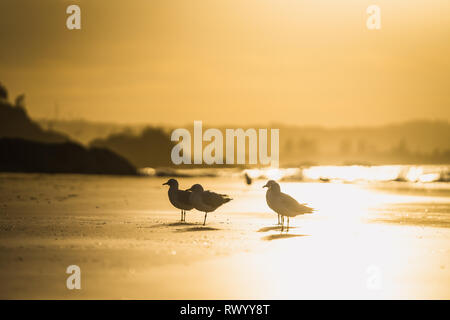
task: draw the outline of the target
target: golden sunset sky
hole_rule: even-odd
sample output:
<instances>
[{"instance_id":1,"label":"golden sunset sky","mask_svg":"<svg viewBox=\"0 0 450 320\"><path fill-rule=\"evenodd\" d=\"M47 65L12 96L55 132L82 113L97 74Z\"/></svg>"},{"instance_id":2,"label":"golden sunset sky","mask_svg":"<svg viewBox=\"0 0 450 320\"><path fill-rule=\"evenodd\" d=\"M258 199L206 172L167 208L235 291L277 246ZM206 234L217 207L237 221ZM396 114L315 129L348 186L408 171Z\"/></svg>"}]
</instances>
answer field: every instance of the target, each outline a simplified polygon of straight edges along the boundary
<instances>
[{"instance_id":1,"label":"golden sunset sky","mask_svg":"<svg viewBox=\"0 0 450 320\"><path fill-rule=\"evenodd\" d=\"M201 119L208 125L234 124L238 125L267 124L274 122L298 125L348 126L381 124L420 118L450 120L450 1L446 0L222 0L97 0L93 1L43 0L0 0L0 81L9 88L11 95L26 93L29 113L34 118L54 117L55 102L59 105L61 119L80 118L97 121L183 125ZM66 6L77 3L82 9L82 30L66 30ZM381 7L382 29L377 31L366 29L366 7L374 3Z\"/></svg>"}]
</instances>

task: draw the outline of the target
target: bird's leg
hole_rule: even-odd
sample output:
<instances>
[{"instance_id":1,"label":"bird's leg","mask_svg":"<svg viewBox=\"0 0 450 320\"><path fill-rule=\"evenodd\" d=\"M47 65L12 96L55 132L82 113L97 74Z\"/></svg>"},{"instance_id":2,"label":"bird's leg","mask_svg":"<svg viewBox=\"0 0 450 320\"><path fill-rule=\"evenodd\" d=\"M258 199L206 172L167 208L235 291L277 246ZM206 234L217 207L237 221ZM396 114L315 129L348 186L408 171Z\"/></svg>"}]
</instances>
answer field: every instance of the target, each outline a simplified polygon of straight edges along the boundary
<instances>
[{"instance_id":1,"label":"bird's leg","mask_svg":"<svg viewBox=\"0 0 450 320\"><path fill-rule=\"evenodd\" d=\"M186 211L184 211L184 217L183 218L185 223L186 221Z\"/></svg>"},{"instance_id":2,"label":"bird's leg","mask_svg":"<svg viewBox=\"0 0 450 320\"><path fill-rule=\"evenodd\" d=\"M207 212L205 212L204 222L203 225L205 225L206 224Z\"/></svg>"},{"instance_id":3,"label":"bird's leg","mask_svg":"<svg viewBox=\"0 0 450 320\"><path fill-rule=\"evenodd\" d=\"M183 210L181 210L181 215L180 220L182 223L183 219Z\"/></svg>"},{"instance_id":4,"label":"bird's leg","mask_svg":"<svg viewBox=\"0 0 450 320\"><path fill-rule=\"evenodd\" d=\"M281 216L281 232L283 232L284 228L284 216Z\"/></svg>"},{"instance_id":5,"label":"bird's leg","mask_svg":"<svg viewBox=\"0 0 450 320\"><path fill-rule=\"evenodd\" d=\"M280 215L278 213L278 225L280 225Z\"/></svg>"},{"instance_id":6,"label":"bird's leg","mask_svg":"<svg viewBox=\"0 0 450 320\"><path fill-rule=\"evenodd\" d=\"M287 217L287 233L289 230L289 217Z\"/></svg>"}]
</instances>

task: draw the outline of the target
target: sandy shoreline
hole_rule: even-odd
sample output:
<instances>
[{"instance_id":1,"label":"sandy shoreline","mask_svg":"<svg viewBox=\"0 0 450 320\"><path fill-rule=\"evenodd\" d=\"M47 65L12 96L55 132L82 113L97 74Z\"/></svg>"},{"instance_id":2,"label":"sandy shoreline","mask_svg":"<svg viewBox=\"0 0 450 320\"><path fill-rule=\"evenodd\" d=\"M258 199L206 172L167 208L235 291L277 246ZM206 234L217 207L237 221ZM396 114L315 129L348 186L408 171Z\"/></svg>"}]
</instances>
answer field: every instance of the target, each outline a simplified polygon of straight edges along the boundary
<instances>
[{"instance_id":1,"label":"sandy shoreline","mask_svg":"<svg viewBox=\"0 0 450 320\"><path fill-rule=\"evenodd\" d=\"M29 298L34 299L234 299L363 298L450 298L450 230L441 218L448 214L449 198L420 193L404 197L401 192L367 192L356 186L330 186L326 184L288 184L285 188L298 188L307 201L314 202L315 188L320 188L333 199L330 187L343 192L335 196L332 210L326 207L320 208L317 215L297 218L288 234L281 233L274 225L276 218L265 206L262 189L257 185L246 189L237 181L211 181L211 188L240 196L231 204L209 217L207 227L201 226L202 213L188 213L186 225L179 223L179 213L171 208L160 179L90 177L29 175L25 180L9 175L1 180L0 225L0 298L13 299ZM437 224L399 223L399 215L410 218L425 205L436 217ZM66 267L72 264L79 265L82 273L82 290L66 289ZM356 194L372 209L343 205ZM375 289L367 285L374 269L381 275L380 287ZM390 214L391 220L373 222Z\"/></svg>"}]
</instances>

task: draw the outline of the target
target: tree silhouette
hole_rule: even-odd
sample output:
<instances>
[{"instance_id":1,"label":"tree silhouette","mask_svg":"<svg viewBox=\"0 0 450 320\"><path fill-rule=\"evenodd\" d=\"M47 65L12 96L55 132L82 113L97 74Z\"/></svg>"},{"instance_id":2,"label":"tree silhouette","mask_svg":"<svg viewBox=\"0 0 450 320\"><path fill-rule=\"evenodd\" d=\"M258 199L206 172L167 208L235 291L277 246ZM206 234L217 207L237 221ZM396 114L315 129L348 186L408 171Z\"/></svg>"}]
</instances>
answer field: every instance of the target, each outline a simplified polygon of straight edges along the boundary
<instances>
[{"instance_id":1,"label":"tree silhouette","mask_svg":"<svg viewBox=\"0 0 450 320\"><path fill-rule=\"evenodd\" d=\"M8 98L8 92L5 86L0 82L0 99L2 99L7 100Z\"/></svg>"},{"instance_id":2,"label":"tree silhouette","mask_svg":"<svg viewBox=\"0 0 450 320\"><path fill-rule=\"evenodd\" d=\"M17 96L15 100L15 105L16 107L25 108L25 96L26 95L22 94L18 96Z\"/></svg>"}]
</instances>

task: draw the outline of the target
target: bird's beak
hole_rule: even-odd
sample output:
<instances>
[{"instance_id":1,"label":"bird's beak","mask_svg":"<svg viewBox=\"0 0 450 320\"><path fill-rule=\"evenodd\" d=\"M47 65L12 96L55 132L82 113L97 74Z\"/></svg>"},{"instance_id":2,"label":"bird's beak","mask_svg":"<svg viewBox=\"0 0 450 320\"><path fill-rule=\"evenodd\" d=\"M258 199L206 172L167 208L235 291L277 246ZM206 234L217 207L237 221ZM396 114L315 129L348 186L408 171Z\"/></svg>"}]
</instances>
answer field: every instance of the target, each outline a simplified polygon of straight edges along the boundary
<instances>
[{"instance_id":1,"label":"bird's beak","mask_svg":"<svg viewBox=\"0 0 450 320\"><path fill-rule=\"evenodd\" d=\"M188 191L192 191L192 187L188 189L185 190Z\"/></svg>"},{"instance_id":2,"label":"bird's beak","mask_svg":"<svg viewBox=\"0 0 450 320\"><path fill-rule=\"evenodd\" d=\"M166 182L161 185L168 185L168 182Z\"/></svg>"},{"instance_id":3,"label":"bird's beak","mask_svg":"<svg viewBox=\"0 0 450 320\"><path fill-rule=\"evenodd\" d=\"M268 185L266 183L262 188L268 187Z\"/></svg>"}]
</instances>

